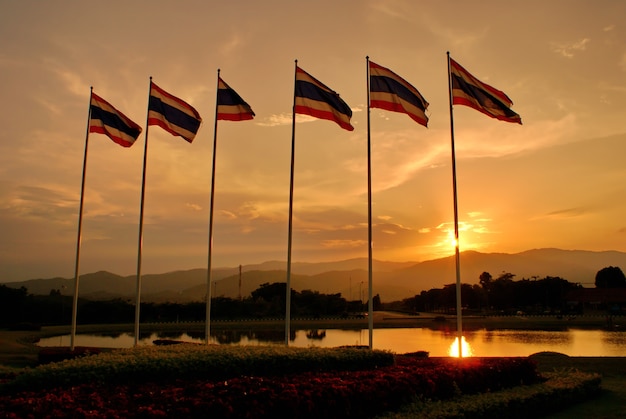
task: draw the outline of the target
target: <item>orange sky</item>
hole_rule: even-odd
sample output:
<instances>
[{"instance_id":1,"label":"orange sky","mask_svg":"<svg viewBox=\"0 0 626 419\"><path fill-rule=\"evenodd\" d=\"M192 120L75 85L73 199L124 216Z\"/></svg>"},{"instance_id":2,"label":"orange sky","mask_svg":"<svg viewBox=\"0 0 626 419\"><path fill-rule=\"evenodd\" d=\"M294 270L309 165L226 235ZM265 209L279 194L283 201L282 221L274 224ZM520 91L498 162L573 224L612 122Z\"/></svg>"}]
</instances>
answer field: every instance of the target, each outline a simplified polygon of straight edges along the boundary
<instances>
[{"instance_id":1,"label":"orange sky","mask_svg":"<svg viewBox=\"0 0 626 419\"><path fill-rule=\"evenodd\" d=\"M354 131L349 132L328 121L297 117L294 205L293 261L312 262L367 257L367 159L366 56L409 80L430 103L428 130L404 115L375 109L371 111L374 259L397 261L420 261L453 254L450 239L453 217L446 51L473 75L507 93L523 121L523 126L493 120L470 108L458 106L454 109L461 249L512 253L540 247L626 251L626 167L623 163L626 146L626 3L621 1L529 1L514 5L499 1L263 1L208 2L178 1L38 2L0 2L0 90L2 97L0 144L0 282L54 276L73 277L83 152L90 87L145 129L149 76L162 88L194 105L205 121L192 145L153 126L150 130L146 186L143 273L206 267L216 72L251 105L257 116L252 122L219 122L217 151L213 267L286 259L294 59L305 70L336 91L352 107ZM130 149L121 148L102 135L90 135L80 272L106 270L127 276L136 272L139 207L144 136Z\"/></svg>"}]
</instances>

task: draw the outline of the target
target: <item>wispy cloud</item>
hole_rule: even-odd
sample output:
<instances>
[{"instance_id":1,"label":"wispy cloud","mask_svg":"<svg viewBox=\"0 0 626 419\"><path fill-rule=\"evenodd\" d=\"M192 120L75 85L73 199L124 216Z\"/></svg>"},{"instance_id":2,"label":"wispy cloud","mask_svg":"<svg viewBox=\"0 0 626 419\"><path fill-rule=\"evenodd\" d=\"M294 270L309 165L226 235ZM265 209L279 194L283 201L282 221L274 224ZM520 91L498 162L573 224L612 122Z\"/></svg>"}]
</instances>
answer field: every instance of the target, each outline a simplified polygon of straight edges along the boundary
<instances>
[{"instance_id":1,"label":"wispy cloud","mask_svg":"<svg viewBox=\"0 0 626 419\"><path fill-rule=\"evenodd\" d=\"M233 53L237 50L243 47L245 43L242 38L239 34L235 33L230 36L231 37L222 43L219 49L220 53L225 56Z\"/></svg>"},{"instance_id":2,"label":"wispy cloud","mask_svg":"<svg viewBox=\"0 0 626 419\"><path fill-rule=\"evenodd\" d=\"M576 207L570 208L562 209L550 212L546 214L538 216L533 218L533 220L542 219L549 219L553 220L560 219L567 219L584 216L588 211L588 209L583 207Z\"/></svg>"},{"instance_id":3,"label":"wispy cloud","mask_svg":"<svg viewBox=\"0 0 626 419\"><path fill-rule=\"evenodd\" d=\"M279 114L274 114L267 117L263 120L256 122L257 125L262 126L272 127L277 126L282 126L291 124L293 120L293 116L292 113L283 113ZM306 115L301 115L299 114L296 118L296 122L298 123L311 122L319 119Z\"/></svg>"},{"instance_id":4,"label":"wispy cloud","mask_svg":"<svg viewBox=\"0 0 626 419\"><path fill-rule=\"evenodd\" d=\"M626 52L622 54L621 59L619 62L619 64L620 68L624 71L626 71Z\"/></svg>"},{"instance_id":5,"label":"wispy cloud","mask_svg":"<svg viewBox=\"0 0 626 419\"><path fill-rule=\"evenodd\" d=\"M584 38L577 41L569 43L564 43L552 42L552 50L558 54L564 57L569 58L573 58L578 52L585 51L587 47L587 45L591 40L588 38Z\"/></svg>"},{"instance_id":6,"label":"wispy cloud","mask_svg":"<svg viewBox=\"0 0 626 419\"><path fill-rule=\"evenodd\" d=\"M354 248L361 247L366 245L366 241L362 240L325 240L321 242L322 247L327 248L333 249Z\"/></svg>"},{"instance_id":7,"label":"wispy cloud","mask_svg":"<svg viewBox=\"0 0 626 419\"><path fill-rule=\"evenodd\" d=\"M194 211L200 211L204 208L201 205L193 203L186 203L185 206L190 209Z\"/></svg>"}]
</instances>

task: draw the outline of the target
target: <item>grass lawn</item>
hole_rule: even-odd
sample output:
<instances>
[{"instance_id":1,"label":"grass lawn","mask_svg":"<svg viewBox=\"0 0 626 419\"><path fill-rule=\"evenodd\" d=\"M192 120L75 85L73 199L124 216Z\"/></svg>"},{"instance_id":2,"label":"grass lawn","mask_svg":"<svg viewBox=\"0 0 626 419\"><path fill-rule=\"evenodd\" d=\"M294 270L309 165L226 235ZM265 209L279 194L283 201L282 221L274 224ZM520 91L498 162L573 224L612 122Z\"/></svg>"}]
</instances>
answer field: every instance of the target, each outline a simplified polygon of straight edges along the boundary
<instances>
[{"instance_id":1,"label":"grass lawn","mask_svg":"<svg viewBox=\"0 0 626 419\"><path fill-rule=\"evenodd\" d=\"M544 372L549 372L557 370L575 370L598 373L602 376L602 383L603 393L597 398L571 407L556 414L547 417L551 419L626 418L626 357L569 357L557 354L537 354L532 356L538 363L539 371Z\"/></svg>"}]
</instances>

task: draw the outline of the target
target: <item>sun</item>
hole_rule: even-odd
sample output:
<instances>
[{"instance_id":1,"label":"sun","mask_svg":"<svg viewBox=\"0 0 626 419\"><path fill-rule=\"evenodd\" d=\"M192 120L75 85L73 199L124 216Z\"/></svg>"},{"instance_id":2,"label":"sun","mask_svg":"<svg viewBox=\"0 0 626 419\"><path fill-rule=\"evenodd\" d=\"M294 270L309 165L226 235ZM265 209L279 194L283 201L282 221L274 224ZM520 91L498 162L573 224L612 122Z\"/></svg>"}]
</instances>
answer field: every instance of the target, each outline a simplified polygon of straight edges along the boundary
<instances>
[{"instance_id":1,"label":"sun","mask_svg":"<svg viewBox=\"0 0 626 419\"><path fill-rule=\"evenodd\" d=\"M458 243L457 239L456 239L453 231L448 231L448 233L447 240L450 246L455 250L458 244Z\"/></svg>"}]
</instances>

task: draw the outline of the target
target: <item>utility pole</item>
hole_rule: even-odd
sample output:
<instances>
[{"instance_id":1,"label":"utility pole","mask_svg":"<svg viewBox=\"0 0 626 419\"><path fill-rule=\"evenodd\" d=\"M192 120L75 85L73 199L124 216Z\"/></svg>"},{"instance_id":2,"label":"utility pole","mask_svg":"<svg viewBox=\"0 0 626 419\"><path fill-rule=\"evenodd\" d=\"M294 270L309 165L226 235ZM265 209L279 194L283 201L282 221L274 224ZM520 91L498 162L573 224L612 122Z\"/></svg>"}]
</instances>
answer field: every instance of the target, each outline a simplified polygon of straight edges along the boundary
<instances>
[{"instance_id":1,"label":"utility pole","mask_svg":"<svg viewBox=\"0 0 626 419\"><path fill-rule=\"evenodd\" d=\"M238 293L238 297L241 302L242 298L242 266L240 263L239 268L239 276Z\"/></svg>"}]
</instances>

